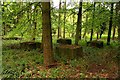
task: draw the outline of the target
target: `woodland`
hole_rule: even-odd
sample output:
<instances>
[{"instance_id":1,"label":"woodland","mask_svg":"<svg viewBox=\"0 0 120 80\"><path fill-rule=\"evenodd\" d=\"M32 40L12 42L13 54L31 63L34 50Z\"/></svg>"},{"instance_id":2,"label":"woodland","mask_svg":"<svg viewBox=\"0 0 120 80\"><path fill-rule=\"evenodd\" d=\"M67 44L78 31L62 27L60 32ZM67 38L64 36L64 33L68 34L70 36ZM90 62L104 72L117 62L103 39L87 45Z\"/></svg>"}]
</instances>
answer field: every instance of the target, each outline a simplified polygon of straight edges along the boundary
<instances>
[{"instance_id":1,"label":"woodland","mask_svg":"<svg viewBox=\"0 0 120 80\"><path fill-rule=\"evenodd\" d=\"M119 70L120 48L120 2L89 2L75 1L71 2L67 0L59 0L58 4L51 0L52 1L46 2L1 2L0 10L1 14L1 21L0 21L2 25L1 30L2 34L0 35L2 43L2 62L1 66L2 68L0 78L54 78L58 78L58 79L62 78L71 79L75 78L80 79L93 78L102 79L106 80L107 78L114 79L119 79L120 69Z\"/></svg>"}]
</instances>

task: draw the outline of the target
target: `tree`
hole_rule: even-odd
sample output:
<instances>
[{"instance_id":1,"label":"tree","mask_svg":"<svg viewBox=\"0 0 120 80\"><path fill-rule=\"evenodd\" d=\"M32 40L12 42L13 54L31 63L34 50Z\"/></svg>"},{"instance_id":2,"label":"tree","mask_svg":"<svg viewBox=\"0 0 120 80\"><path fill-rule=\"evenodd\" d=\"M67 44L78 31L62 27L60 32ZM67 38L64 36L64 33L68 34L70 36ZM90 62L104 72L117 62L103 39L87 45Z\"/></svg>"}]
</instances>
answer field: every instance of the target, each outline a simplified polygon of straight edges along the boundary
<instances>
[{"instance_id":1,"label":"tree","mask_svg":"<svg viewBox=\"0 0 120 80\"><path fill-rule=\"evenodd\" d=\"M58 24L58 38L61 37L61 0L59 2L59 11Z\"/></svg>"},{"instance_id":2,"label":"tree","mask_svg":"<svg viewBox=\"0 0 120 80\"><path fill-rule=\"evenodd\" d=\"M118 32L118 41L120 45L120 2L120 1L116 4L117 16L117 20ZM120 48L120 47L119 45L119 50Z\"/></svg>"},{"instance_id":3,"label":"tree","mask_svg":"<svg viewBox=\"0 0 120 80\"><path fill-rule=\"evenodd\" d=\"M102 34L103 34L106 28L106 22L104 22L99 26L101 26L100 29L100 40L102 38Z\"/></svg>"},{"instance_id":4,"label":"tree","mask_svg":"<svg viewBox=\"0 0 120 80\"><path fill-rule=\"evenodd\" d=\"M120 63L120 1L116 4L117 16L117 20L118 24L117 22L118 30L118 45L119 43L118 52L118 56L117 54L118 59L118 63ZM120 74L120 69L119 67L118 70L118 74ZM120 64L118 64L118 67L120 66Z\"/></svg>"},{"instance_id":5,"label":"tree","mask_svg":"<svg viewBox=\"0 0 120 80\"><path fill-rule=\"evenodd\" d=\"M110 15L111 13L110 18L109 25L108 36L107 41L107 45L110 45L110 41L111 33L112 25L113 13L113 9L114 3L111 3L111 8Z\"/></svg>"},{"instance_id":6,"label":"tree","mask_svg":"<svg viewBox=\"0 0 120 80\"><path fill-rule=\"evenodd\" d=\"M53 62L53 56L52 43L52 37L51 24L50 8L50 2L42 2L42 20L43 34L43 46L44 60L44 65L46 66L50 66Z\"/></svg>"},{"instance_id":7,"label":"tree","mask_svg":"<svg viewBox=\"0 0 120 80\"><path fill-rule=\"evenodd\" d=\"M65 0L64 5L64 23L63 34L63 38L65 38L65 28L66 24L65 26L66 22L66 0Z\"/></svg>"},{"instance_id":8,"label":"tree","mask_svg":"<svg viewBox=\"0 0 120 80\"><path fill-rule=\"evenodd\" d=\"M36 5L34 5L33 14L32 25L33 23L33 36L32 40L35 42L36 30L37 25L36 18Z\"/></svg>"},{"instance_id":9,"label":"tree","mask_svg":"<svg viewBox=\"0 0 120 80\"><path fill-rule=\"evenodd\" d=\"M83 33L83 38L86 36L88 23L88 14L86 12L86 20L85 24L86 23L85 28L84 35ZM88 5L88 2L85 4Z\"/></svg>"},{"instance_id":10,"label":"tree","mask_svg":"<svg viewBox=\"0 0 120 80\"><path fill-rule=\"evenodd\" d=\"M115 25L113 28L113 33L112 36L113 34L112 39L113 41L115 39L116 27Z\"/></svg>"},{"instance_id":11,"label":"tree","mask_svg":"<svg viewBox=\"0 0 120 80\"><path fill-rule=\"evenodd\" d=\"M80 40L81 38L81 33L82 21L82 0L81 0L79 4L79 9L77 22L76 32L75 39L75 44L78 45L79 38Z\"/></svg>"},{"instance_id":12,"label":"tree","mask_svg":"<svg viewBox=\"0 0 120 80\"><path fill-rule=\"evenodd\" d=\"M114 40L116 31L116 26L117 26L115 22L113 28L112 40ZM117 7L116 5L115 14L115 21L117 17L116 18L117 14Z\"/></svg>"},{"instance_id":13,"label":"tree","mask_svg":"<svg viewBox=\"0 0 120 80\"><path fill-rule=\"evenodd\" d=\"M93 29L94 23L94 19L95 15L94 17L95 13L95 7L96 3L94 1L93 7L94 5L93 16L92 26L91 30L90 41L92 41L93 33Z\"/></svg>"},{"instance_id":14,"label":"tree","mask_svg":"<svg viewBox=\"0 0 120 80\"><path fill-rule=\"evenodd\" d=\"M71 37L74 37L74 29L75 25L74 27L75 23L75 9L73 9L73 13L72 17L73 21L72 24L73 22L72 27L72 32Z\"/></svg>"}]
</instances>

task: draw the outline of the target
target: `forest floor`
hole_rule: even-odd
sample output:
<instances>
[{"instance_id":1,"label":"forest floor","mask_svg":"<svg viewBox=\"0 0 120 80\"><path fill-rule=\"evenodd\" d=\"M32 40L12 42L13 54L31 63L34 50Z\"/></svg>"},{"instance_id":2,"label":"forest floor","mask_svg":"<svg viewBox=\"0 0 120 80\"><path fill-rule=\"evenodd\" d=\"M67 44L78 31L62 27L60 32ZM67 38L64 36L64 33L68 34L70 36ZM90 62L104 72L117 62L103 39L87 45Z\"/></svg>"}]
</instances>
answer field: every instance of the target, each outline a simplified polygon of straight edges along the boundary
<instances>
[{"instance_id":1,"label":"forest floor","mask_svg":"<svg viewBox=\"0 0 120 80\"><path fill-rule=\"evenodd\" d=\"M117 45L118 47L117 43L114 43L110 46L106 46L105 44L104 48L97 48L89 47L84 44L82 45L84 53L84 56L78 59L68 60L61 60L57 58L54 56L57 62L55 63L58 65L52 68L45 68L43 65L43 54L42 52L41 54L39 49L34 50L26 51L22 49L11 49L11 45L15 44L19 45L19 41L15 40L3 40L2 58L2 65L3 69L2 73L2 77L7 78L118 78L118 67L117 54L118 52Z\"/></svg>"}]
</instances>

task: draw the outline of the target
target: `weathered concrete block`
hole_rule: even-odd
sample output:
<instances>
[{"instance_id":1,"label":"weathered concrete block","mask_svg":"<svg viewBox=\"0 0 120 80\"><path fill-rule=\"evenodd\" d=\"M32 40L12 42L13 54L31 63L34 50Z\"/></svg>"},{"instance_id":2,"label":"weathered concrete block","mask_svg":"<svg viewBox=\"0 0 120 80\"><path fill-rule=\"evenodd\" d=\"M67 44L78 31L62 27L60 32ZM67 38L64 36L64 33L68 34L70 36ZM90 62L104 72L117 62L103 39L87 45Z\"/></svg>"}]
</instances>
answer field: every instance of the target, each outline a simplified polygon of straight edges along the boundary
<instances>
[{"instance_id":1,"label":"weathered concrete block","mask_svg":"<svg viewBox=\"0 0 120 80\"><path fill-rule=\"evenodd\" d=\"M62 44L70 44L68 45L72 44L72 43L71 39L59 39L58 38L57 43Z\"/></svg>"},{"instance_id":2,"label":"weathered concrete block","mask_svg":"<svg viewBox=\"0 0 120 80\"><path fill-rule=\"evenodd\" d=\"M73 45L58 45L56 48L56 53L59 57L63 58L61 57L68 59L72 59L82 57L83 53L83 48L81 46Z\"/></svg>"},{"instance_id":3,"label":"weathered concrete block","mask_svg":"<svg viewBox=\"0 0 120 80\"><path fill-rule=\"evenodd\" d=\"M20 48L27 50L35 49L40 48L38 49L42 49L42 44L38 42L24 42L20 43Z\"/></svg>"},{"instance_id":4,"label":"weathered concrete block","mask_svg":"<svg viewBox=\"0 0 120 80\"><path fill-rule=\"evenodd\" d=\"M103 48L103 41L99 41L95 40L93 41L89 41L87 42L87 46L95 47L99 48Z\"/></svg>"},{"instance_id":5,"label":"weathered concrete block","mask_svg":"<svg viewBox=\"0 0 120 80\"><path fill-rule=\"evenodd\" d=\"M6 38L1 38L4 40L22 40L22 38L16 37L10 37Z\"/></svg>"}]
</instances>

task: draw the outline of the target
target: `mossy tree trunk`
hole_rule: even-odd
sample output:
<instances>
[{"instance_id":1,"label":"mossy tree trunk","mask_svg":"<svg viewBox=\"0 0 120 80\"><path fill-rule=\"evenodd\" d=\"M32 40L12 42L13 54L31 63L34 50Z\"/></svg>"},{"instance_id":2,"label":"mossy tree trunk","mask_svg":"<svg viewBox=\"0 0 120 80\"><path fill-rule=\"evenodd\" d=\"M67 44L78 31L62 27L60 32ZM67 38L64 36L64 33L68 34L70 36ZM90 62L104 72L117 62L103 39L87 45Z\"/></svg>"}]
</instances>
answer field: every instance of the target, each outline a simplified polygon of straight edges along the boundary
<instances>
[{"instance_id":1,"label":"mossy tree trunk","mask_svg":"<svg viewBox=\"0 0 120 80\"><path fill-rule=\"evenodd\" d=\"M51 24L50 8L50 1L48 2L42 2L42 20L43 34L43 46L44 60L44 64L46 67L51 65L53 62L53 55L52 42L52 37Z\"/></svg>"}]
</instances>

